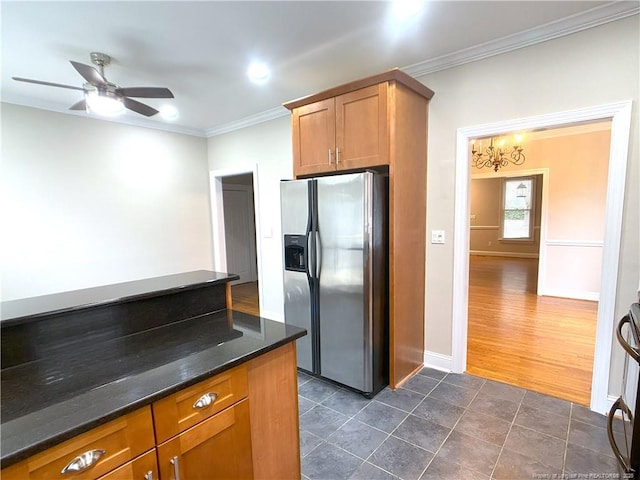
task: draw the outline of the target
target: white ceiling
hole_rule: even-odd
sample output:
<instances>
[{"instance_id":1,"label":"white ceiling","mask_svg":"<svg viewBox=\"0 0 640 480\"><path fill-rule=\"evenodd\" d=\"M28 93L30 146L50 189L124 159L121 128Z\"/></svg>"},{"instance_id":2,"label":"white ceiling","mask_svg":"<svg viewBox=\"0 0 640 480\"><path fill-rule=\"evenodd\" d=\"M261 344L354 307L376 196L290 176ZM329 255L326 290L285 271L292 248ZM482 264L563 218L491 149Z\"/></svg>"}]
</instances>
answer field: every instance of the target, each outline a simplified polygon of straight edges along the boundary
<instances>
[{"instance_id":1,"label":"white ceiling","mask_svg":"<svg viewBox=\"0 0 640 480\"><path fill-rule=\"evenodd\" d=\"M1 101L82 115L86 113L70 112L66 109L81 98L81 92L13 81L12 75L81 87L83 82L68 60L90 64L89 53L95 50L113 56L112 64L104 70L106 78L121 86L158 86L171 88L176 98L168 101L179 110L179 119L170 122L156 116L150 119L128 111L116 121L199 135L213 135L243 125L287 114L281 103L398 66L415 76L510 50L638 13L638 1L611 2L597 1L427 1L421 15L400 30L394 30L389 14L391 3L380 1L327 1L191 2L117 1L43 2L1 1L2 76ZM251 59L260 59L272 65L272 79L261 87L251 84L244 74ZM157 108L168 100L140 99Z\"/></svg>"}]
</instances>

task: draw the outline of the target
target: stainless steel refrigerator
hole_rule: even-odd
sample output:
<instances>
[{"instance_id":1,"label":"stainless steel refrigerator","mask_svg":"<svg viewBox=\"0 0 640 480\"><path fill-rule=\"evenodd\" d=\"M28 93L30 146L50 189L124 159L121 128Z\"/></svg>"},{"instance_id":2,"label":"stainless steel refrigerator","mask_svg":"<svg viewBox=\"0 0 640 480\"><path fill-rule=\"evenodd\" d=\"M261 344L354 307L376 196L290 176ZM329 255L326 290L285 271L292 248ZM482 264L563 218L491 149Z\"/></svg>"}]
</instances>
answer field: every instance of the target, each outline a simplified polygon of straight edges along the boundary
<instances>
[{"instance_id":1,"label":"stainless steel refrigerator","mask_svg":"<svg viewBox=\"0 0 640 480\"><path fill-rule=\"evenodd\" d=\"M297 340L297 361L300 369L350 387L372 397L388 383L388 357L387 206L387 177L372 171L281 182L281 209L284 252L284 307L286 323L306 328L309 334Z\"/></svg>"}]
</instances>

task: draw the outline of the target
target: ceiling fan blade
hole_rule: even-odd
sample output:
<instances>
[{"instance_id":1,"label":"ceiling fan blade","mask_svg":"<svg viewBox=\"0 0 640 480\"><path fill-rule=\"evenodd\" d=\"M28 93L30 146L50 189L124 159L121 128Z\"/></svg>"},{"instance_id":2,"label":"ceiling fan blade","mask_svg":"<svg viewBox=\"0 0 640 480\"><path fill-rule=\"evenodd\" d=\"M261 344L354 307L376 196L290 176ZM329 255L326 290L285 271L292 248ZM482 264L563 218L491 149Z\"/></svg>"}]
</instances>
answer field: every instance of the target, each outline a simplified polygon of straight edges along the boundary
<instances>
[{"instance_id":1,"label":"ceiling fan blade","mask_svg":"<svg viewBox=\"0 0 640 480\"><path fill-rule=\"evenodd\" d=\"M151 98L174 98L173 94L168 88L154 87L130 87L126 88L117 88L115 92L128 97Z\"/></svg>"},{"instance_id":2,"label":"ceiling fan blade","mask_svg":"<svg viewBox=\"0 0 640 480\"><path fill-rule=\"evenodd\" d=\"M81 110L86 111L87 107L85 98L73 104L69 109L70 110Z\"/></svg>"},{"instance_id":3,"label":"ceiling fan blade","mask_svg":"<svg viewBox=\"0 0 640 480\"><path fill-rule=\"evenodd\" d=\"M126 108L148 117L152 116L160 112L159 111L147 105L127 97L123 97L123 102Z\"/></svg>"},{"instance_id":4,"label":"ceiling fan blade","mask_svg":"<svg viewBox=\"0 0 640 480\"><path fill-rule=\"evenodd\" d=\"M78 87L67 85L49 82L29 79L25 78L17 77L12 77L12 79L17 81L38 84L48 86L50 86L70 89L83 91L85 89Z\"/></svg>"},{"instance_id":5,"label":"ceiling fan blade","mask_svg":"<svg viewBox=\"0 0 640 480\"><path fill-rule=\"evenodd\" d=\"M88 65L73 61L69 61L77 71L86 81L92 85L96 86L103 86L108 84L105 78L94 68Z\"/></svg>"}]
</instances>

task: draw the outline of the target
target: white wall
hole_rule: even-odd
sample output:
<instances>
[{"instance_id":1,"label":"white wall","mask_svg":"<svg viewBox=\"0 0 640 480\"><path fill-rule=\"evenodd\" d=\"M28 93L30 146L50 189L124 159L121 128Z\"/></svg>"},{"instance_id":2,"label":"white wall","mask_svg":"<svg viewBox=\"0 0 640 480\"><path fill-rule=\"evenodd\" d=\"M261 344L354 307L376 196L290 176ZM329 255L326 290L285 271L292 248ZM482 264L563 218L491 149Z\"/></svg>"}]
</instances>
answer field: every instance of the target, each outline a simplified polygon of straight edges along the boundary
<instances>
[{"instance_id":1,"label":"white wall","mask_svg":"<svg viewBox=\"0 0 640 480\"><path fill-rule=\"evenodd\" d=\"M638 45L639 17L635 16L565 37L422 77L418 79L436 92L430 106L429 125L427 229L445 229L447 239L453 238L456 138L457 128L633 99L634 104L621 249L621 257L615 315L622 316L636 296L639 266L638 176L640 157L638 146L639 50ZM261 172L260 195L265 200L259 215L263 226L272 225L274 237L263 243L263 270L270 294L269 310L282 312L281 249L278 214L279 210L277 179L292 175L291 145L289 118L283 118L208 140L210 169L258 164ZM453 254L452 241L448 240L446 245L427 245L426 329L426 350L445 356L451 355ZM619 392L623 352L615 345L612 356L610 393Z\"/></svg>"},{"instance_id":2,"label":"white wall","mask_svg":"<svg viewBox=\"0 0 640 480\"><path fill-rule=\"evenodd\" d=\"M256 212L260 231L262 250L259 254L259 282L261 290L261 316L283 321L284 316L282 274L282 254L279 183L281 179L293 179L293 168L290 120L287 116L227 134L210 138L208 142L209 168L214 171L223 170L251 172L257 164L257 188L254 192L258 208Z\"/></svg>"},{"instance_id":3,"label":"white wall","mask_svg":"<svg viewBox=\"0 0 640 480\"><path fill-rule=\"evenodd\" d=\"M2 104L1 117L2 148L2 204L0 252L2 261L2 301L199 269L211 269L212 265L207 156L205 139L7 104Z\"/></svg>"},{"instance_id":4,"label":"white wall","mask_svg":"<svg viewBox=\"0 0 640 480\"><path fill-rule=\"evenodd\" d=\"M634 101L622 231L621 256L616 299L616 317L620 319L636 296L639 266L638 175L640 163L640 153L638 149L639 49L639 19L637 15L562 38L418 78L436 92L430 106L428 165L427 230L440 229L447 231L447 238L453 238L456 133L459 128L628 100ZM426 350L447 356L451 355L452 327L452 275L453 243L443 245L427 245L426 329ZM623 356L619 346L613 345L610 385L610 394L617 394L620 388Z\"/></svg>"}]
</instances>

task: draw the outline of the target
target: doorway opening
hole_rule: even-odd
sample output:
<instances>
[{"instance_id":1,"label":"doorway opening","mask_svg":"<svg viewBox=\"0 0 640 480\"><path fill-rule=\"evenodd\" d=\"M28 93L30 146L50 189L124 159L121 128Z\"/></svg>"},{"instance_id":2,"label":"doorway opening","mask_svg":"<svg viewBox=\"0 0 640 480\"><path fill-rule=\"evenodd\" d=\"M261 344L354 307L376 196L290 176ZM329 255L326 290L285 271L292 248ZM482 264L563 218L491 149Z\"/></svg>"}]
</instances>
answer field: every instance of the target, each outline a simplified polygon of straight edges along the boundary
<instances>
[{"instance_id":1,"label":"doorway opening","mask_svg":"<svg viewBox=\"0 0 640 480\"><path fill-rule=\"evenodd\" d=\"M600 282L600 293L597 314L596 337L591 388L590 408L602 413L609 409L608 386L615 304L622 224L622 217L631 115L631 101L586 108L460 129L457 136L455 204L454 267L452 353L452 371L463 372L467 370L467 353L469 277L470 197L471 168L469 154L470 139L513 131L529 131L567 126L596 121L611 121L611 137L607 178L604 235L602 246L602 266L599 274ZM540 256L548 255L547 248L541 248ZM574 168L587 168L579 163ZM541 231L545 228L543 221ZM547 273L541 271L539 276Z\"/></svg>"},{"instance_id":2,"label":"doorway opening","mask_svg":"<svg viewBox=\"0 0 640 480\"><path fill-rule=\"evenodd\" d=\"M470 195L469 320L467 350L467 372L588 406L590 402L600 277L610 137L610 121L526 134L527 163L521 167L506 166L496 172L478 174L472 168ZM575 170L570 168L580 162L589 168ZM584 211L590 212L586 221Z\"/></svg>"},{"instance_id":3,"label":"doorway opening","mask_svg":"<svg viewBox=\"0 0 640 480\"><path fill-rule=\"evenodd\" d=\"M231 283L232 310L259 316L261 311L259 245L260 237L258 233L259 224L256 220L257 201L256 184L256 172L219 171L210 173L214 256L214 269L236 274L241 278Z\"/></svg>"}]
</instances>

